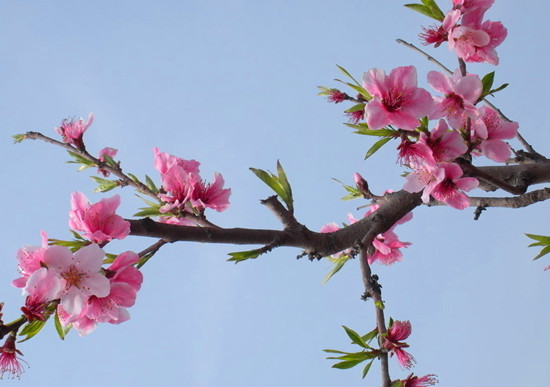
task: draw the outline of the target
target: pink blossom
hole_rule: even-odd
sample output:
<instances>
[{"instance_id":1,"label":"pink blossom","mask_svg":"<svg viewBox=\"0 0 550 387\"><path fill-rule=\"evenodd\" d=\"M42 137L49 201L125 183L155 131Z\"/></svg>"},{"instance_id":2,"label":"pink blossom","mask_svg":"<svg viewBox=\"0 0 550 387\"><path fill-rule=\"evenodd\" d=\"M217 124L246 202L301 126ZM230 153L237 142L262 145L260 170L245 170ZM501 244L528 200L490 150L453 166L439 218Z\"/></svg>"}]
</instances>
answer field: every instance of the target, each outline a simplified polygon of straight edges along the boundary
<instances>
[{"instance_id":1,"label":"pink blossom","mask_svg":"<svg viewBox=\"0 0 550 387\"><path fill-rule=\"evenodd\" d=\"M412 327L409 321L394 321L392 326L387 331L382 347L388 349L392 355L396 355L398 361L402 367L407 368L412 367L415 361L412 355L411 355L403 349L410 346L402 341L409 337L412 331Z\"/></svg>"},{"instance_id":2,"label":"pink blossom","mask_svg":"<svg viewBox=\"0 0 550 387\"><path fill-rule=\"evenodd\" d=\"M398 147L398 160L403 164L419 164L430 163L432 164L436 162L433 157L433 153L430 147L424 142L419 141L413 142L407 138L402 138L401 143Z\"/></svg>"},{"instance_id":3,"label":"pink blossom","mask_svg":"<svg viewBox=\"0 0 550 387\"><path fill-rule=\"evenodd\" d=\"M435 375L431 374L420 377L414 376L411 374L406 379L402 381L402 387L426 387L434 385L439 382L438 381Z\"/></svg>"},{"instance_id":4,"label":"pink blossom","mask_svg":"<svg viewBox=\"0 0 550 387\"><path fill-rule=\"evenodd\" d=\"M421 133L419 143L425 144L430 148L433 158L436 162L451 161L464 154L469 149L459 133L455 131L449 131L449 127L444 120L440 119L434 129L429 134Z\"/></svg>"},{"instance_id":5,"label":"pink blossom","mask_svg":"<svg viewBox=\"0 0 550 387\"><path fill-rule=\"evenodd\" d=\"M334 89L330 89L327 98L328 101L334 103L340 103L350 98L349 97L346 93L341 92L340 90Z\"/></svg>"},{"instance_id":6,"label":"pink blossom","mask_svg":"<svg viewBox=\"0 0 550 387\"><path fill-rule=\"evenodd\" d=\"M107 156L111 158L115 157L118 151L118 150L114 148L107 147L100 150L98 158L101 162L105 162L106 160L105 156ZM101 173L104 177L108 177L110 174L110 172L104 169L98 168L98 173Z\"/></svg>"},{"instance_id":7,"label":"pink blossom","mask_svg":"<svg viewBox=\"0 0 550 387\"><path fill-rule=\"evenodd\" d=\"M224 180L221 174L217 173L214 174L214 181L211 183L206 183L201 179L198 168L199 163L193 160L184 160L159 151L154 147L155 157L155 167L161 174L163 188L165 192L159 194L159 198L167 203L159 209L164 213L175 210L184 212L190 210L201 212L208 208L221 212L229 207L229 197L232 190L223 188Z\"/></svg>"},{"instance_id":8,"label":"pink blossom","mask_svg":"<svg viewBox=\"0 0 550 387\"><path fill-rule=\"evenodd\" d=\"M364 119L365 110L357 110L355 111L351 111L346 113L346 115L350 123L355 124L359 123L360 121Z\"/></svg>"},{"instance_id":9,"label":"pink blossom","mask_svg":"<svg viewBox=\"0 0 550 387\"><path fill-rule=\"evenodd\" d=\"M479 149L485 156L494 161L499 162L503 162L509 158L511 154L510 146L502 140L507 139L511 139L516 137L519 126L517 122L505 121L494 109L484 106L480 109L481 117L474 123L475 135L480 142Z\"/></svg>"},{"instance_id":10,"label":"pink blossom","mask_svg":"<svg viewBox=\"0 0 550 387\"><path fill-rule=\"evenodd\" d=\"M62 282L62 289L59 294L60 303L65 311L72 315L78 315L84 307L90 296L103 297L107 296L110 291L110 281L100 272L104 256L104 252L97 244L91 244L83 247L74 254L66 247L62 246L52 246L45 251L44 256L44 261L49 271L53 272Z\"/></svg>"},{"instance_id":11,"label":"pink blossom","mask_svg":"<svg viewBox=\"0 0 550 387\"><path fill-rule=\"evenodd\" d=\"M62 137L64 142L75 146L80 149L84 149L83 136L84 133L93 122L94 116L91 112L86 123L85 124L83 119L75 120L64 119L62 122L60 127L56 127L55 129Z\"/></svg>"},{"instance_id":12,"label":"pink blossom","mask_svg":"<svg viewBox=\"0 0 550 387\"><path fill-rule=\"evenodd\" d=\"M503 42L507 35L507 31L501 22L486 21L477 28L466 25L454 27L449 34L449 47L455 51L458 57L467 62L487 62L496 65L500 62L495 49Z\"/></svg>"},{"instance_id":13,"label":"pink blossom","mask_svg":"<svg viewBox=\"0 0 550 387\"><path fill-rule=\"evenodd\" d=\"M9 378L13 379L16 378L20 378L20 377L24 371L23 367L22 362L25 362L19 357L23 354L15 347L16 337L14 333L10 333L7 338L4 344L0 349L0 380L7 374Z\"/></svg>"},{"instance_id":14,"label":"pink blossom","mask_svg":"<svg viewBox=\"0 0 550 387\"><path fill-rule=\"evenodd\" d=\"M44 320L46 311L45 309L50 302L58 298L65 285L65 281L55 273L45 267L41 267L41 268L33 272L29 278L24 289L24 293L28 295L26 299L25 306L21 308L23 312L27 317L29 321L35 320Z\"/></svg>"},{"instance_id":15,"label":"pink blossom","mask_svg":"<svg viewBox=\"0 0 550 387\"><path fill-rule=\"evenodd\" d=\"M463 23L467 25L478 26L480 25L485 12L491 7L495 0L453 0L453 9L461 12L463 19L462 18Z\"/></svg>"},{"instance_id":16,"label":"pink blossom","mask_svg":"<svg viewBox=\"0 0 550 387\"><path fill-rule=\"evenodd\" d=\"M424 89L417 87L417 74L414 66L394 68L388 76L381 69L372 69L363 75L363 86L374 98L366 104L365 112L367 123L370 129L376 130L391 124L406 130L413 130L419 126L419 119L430 114L433 107L433 101L431 95Z\"/></svg>"},{"instance_id":17,"label":"pink blossom","mask_svg":"<svg viewBox=\"0 0 550 387\"><path fill-rule=\"evenodd\" d=\"M201 211L208 207L219 212L223 211L229 207L229 197L231 193L231 189L223 189L224 181L222 175L218 173L214 173L214 179L212 183L205 184L203 180L198 180L190 193L189 200L192 205L196 210Z\"/></svg>"},{"instance_id":18,"label":"pink blossom","mask_svg":"<svg viewBox=\"0 0 550 387\"><path fill-rule=\"evenodd\" d=\"M424 28L423 33L419 34L420 39L423 40L423 45L434 44L434 47L438 47L442 43L448 40L448 33L456 24L461 15L460 10L450 10L446 15L440 26L433 26L429 28Z\"/></svg>"},{"instance_id":19,"label":"pink blossom","mask_svg":"<svg viewBox=\"0 0 550 387\"><path fill-rule=\"evenodd\" d=\"M73 229L83 232L85 237L96 243L100 243L109 241L113 239L122 239L129 235L130 229L130 223L115 213L120 203L120 199L119 195L103 199L99 202L94 204L90 204L84 194L75 191L71 196L71 210L69 214L69 226Z\"/></svg>"},{"instance_id":20,"label":"pink blossom","mask_svg":"<svg viewBox=\"0 0 550 387\"><path fill-rule=\"evenodd\" d=\"M475 105L481 95L483 87L481 81L477 75L470 75L462 76L457 69L452 77L448 77L438 72L432 71L428 73L428 83L436 90L444 94L445 97L435 97L436 106L430 118L431 119L446 117L451 127L455 129L462 129L466 124L466 118L475 119L480 115Z\"/></svg>"},{"instance_id":21,"label":"pink blossom","mask_svg":"<svg viewBox=\"0 0 550 387\"><path fill-rule=\"evenodd\" d=\"M185 160L169 154L164 152L160 152L157 147L153 148L155 158L154 163L155 168L163 175L171 168L177 165L177 166L181 167L184 171L190 174L199 174L199 169L200 163L195 160Z\"/></svg>"},{"instance_id":22,"label":"pink blossom","mask_svg":"<svg viewBox=\"0 0 550 387\"><path fill-rule=\"evenodd\" d=\"M461 177L463 173L461 169L457 164L449 163L441 163L435 166L420 166L407 176L407 180L404 186L404 190L411 192L419 192L423 189L422 199L424 203L429 202L430 194L437 200L443 202L456 209L463 209L469 206L469 197L461 191L469 191L475 188L479 183L477 179L470 177Z\"/></svg>"},{"instance_id":23,"label":"pink blossom","mask_svg":"<svg viewBox=\"0 0 550 387\"><path fill-rule=\"evenodd\" d=\"M369 265L378 260L381 264L390 265L398 261L401 261L402 253L399 248L408 247L412 243L399 241L398 236L393 231L389 230L384 233L377 235L372 244L375 249L374 253L368 256Z\"/></svg>"},{"instance_id":24,"label":"pink blossom","mask_svg":"<svg viewBox=\"0 0 550 387\"><path fill-rule=\"evenodd\" d=\"M18 263L18 270L21 275L21 277L12 281L12 285L19 288L25 288L28 279L34 272L42 267L41 264L44 252L48 247L48 241L47 234L43 231L41 232L42 242L42 246L25 246L17 251L16 256Z\"/></svg>"}]
</instances>

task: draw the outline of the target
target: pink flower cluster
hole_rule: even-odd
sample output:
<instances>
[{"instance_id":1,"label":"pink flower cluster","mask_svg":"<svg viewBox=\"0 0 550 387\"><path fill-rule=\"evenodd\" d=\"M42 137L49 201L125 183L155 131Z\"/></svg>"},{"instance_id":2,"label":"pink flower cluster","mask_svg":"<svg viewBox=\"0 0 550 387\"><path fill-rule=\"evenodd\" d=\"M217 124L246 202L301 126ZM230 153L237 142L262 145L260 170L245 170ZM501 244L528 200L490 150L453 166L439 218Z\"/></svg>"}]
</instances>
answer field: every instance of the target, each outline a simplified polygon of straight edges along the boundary
<instances>
[{"instance_id":1,"label":"pink flower cluster","mask_svg":"<svg viewBox=\"0 0 550 387\"><path fill-rule=\"evenodd\" d=\"M141 272L133 266L138 262L139 256L132 252L126 252L117 256L112 264L106 269L102 268L105 252L96 244L91 244L81 248L74 253L67 247L59 245L38 247L34 246L21 248L17 254L21 277L13 281L14 286L23 288L23 293L28 296L22 310L29 321L47 319L47 308L53 300L57 302L57 311L63 325L71 324L83 335L91 332L99 322L107 322L117 324L127 320L129 316L125 308L133 306L143 279Z\"/></svg>"},{"instance_id":2,"label":"pink flower cluster","mask_svg":"<svg viewBox=\"0 0 550 387\"><path fill-rule=\"evenodd\" d=\"M118 255L107 269L102 267L105 253L97 243L105 243L115 238L122 239L129 235L130 224L115 213L120 201L118 195L91 205L82 193L74 192L71 198L72 206L69 223L71 228L83 232L83 236L93 242L82 247L73 253L68 247L57 245L49 246L46 234L42 232L42 246L26 246L17 251L18 266L21 277L14 280L13 285L22 289L27 298L22 310L29 322L36 320L44 321L47 317L51 303L56 302L58 315L63 325L71 324L83 335L92 331L100 321L116 324L128 320L129 316L126 308L133 306L143 279L141 272L133 266L140 260L138 255L129 251Z\"/></svg>"},{"instance_id":3,"label":"pink flower cluster","mask_svg":"<svg viewBox=\"0 0 550 387\"><path fill-rule=\"evenodd\" d=\"M397 225L402 224L412 219L412 213L408 213L391 227L389 230L376 236L372 243L374 248L374 252L368 256L368 263L371 264L376 261L386 265L389 265L401 260L403 254L400 249L408 247L412 243L400 241L394 231L394 229ZM338 231L340 227L335 223L329 223L321 228L320 232L327 233ZM367 217L379 208L379 204L373 204L363 217ZM348 219L351 224L358 222L351 214L348 214ZM343 254L347 255L351 254L351 251L344 251L333 256L335 259Z\"/></svg>"},{"instance_id":4,"label":"pink flower cluster","mask_svg":"<svg viewBox=\"0 0 550 387\"><path fill-rule=\"evenodd\" d=\"M176 215L176 220L171 220L170 223L188 224L185 218L185 213L191 213L197 215L202 213L206 208L210 208L220 212L228 208L231 190L223 188L224 180L220 173L214 173L214 179L212 183L205 183L200 176L199 171L199 167L200 163L194 160L185 160L169 154L160 151L154 147L155 160L154 164L156 169L160 172L162 181L162 190L158 197L166 203L160 210L164 213L168 213Z\"/></svg>"},{"instance_id":5,"label":"pink flower cluster","mask_svg":"<svg viewBox=\"0 0 550 387\"><path fill-rule=\"evenodd\" d=\"M493 4L494 0L453 0L453 8L448 12L440 25L425 29L419 36L425 44L434 44L436 47L447 40L450 49L454 50L457 56L467 62L487 62L496 65L499 59L495 49L503 42L507 35L507 31L501 22L483 21L484 14Z\"/></svg>"}]
</instances>

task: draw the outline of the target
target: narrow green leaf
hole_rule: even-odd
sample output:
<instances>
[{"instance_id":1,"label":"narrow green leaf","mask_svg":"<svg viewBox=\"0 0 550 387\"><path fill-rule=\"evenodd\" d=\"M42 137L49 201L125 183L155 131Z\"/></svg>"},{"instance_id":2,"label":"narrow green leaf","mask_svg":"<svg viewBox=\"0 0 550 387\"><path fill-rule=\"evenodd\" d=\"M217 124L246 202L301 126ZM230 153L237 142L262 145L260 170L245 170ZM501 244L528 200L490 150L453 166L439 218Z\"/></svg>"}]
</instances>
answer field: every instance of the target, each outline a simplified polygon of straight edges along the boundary
<instances>
[{"instance_id":1,"label":"narrow green leaf","mask_svg":"<svg viewBox=\"0 0 550 387\"><path fill-rule=\"evenodd\" d=\"M371 361L367 363L363 370L362 375L363 380L368 373L372 365L373 361L372 359Z\"/></svg>"},{"instance_id":2,"label":"narrow green leaf","mask_svg":"<svg viewBox=\"0 0 550 387\"><path fill-rule=\"evenodd\" d=\"M366 123L355 124L347 123L343 123L347 126L357 130L355 133L365 135L384 137L391 137L395 136L399 132L395 130L382 128L383 129L373 130L369 129Z\"/></svg>"},{"instance_id":3,"label":"narrow green leaf","mask_svg":"<svg viewBox=\"0 0 550 387\"><path fill-rule=\"evenodd\" d=\"M365 160L371 156L377 151L384 145L392 139L391 137L386 137L379 140L374 144L371 147L367 152L364 158Z\"/></svg>"},{"instance_id":4,"label":"narrow green leaf","mask_svg":"<svg viewBox=\"0 0 550 387\"><path fill-rule=\"evenodd\" d=\"M61 325L57 311L56 312L54 316L54 322L55 328L61 340L64 340L66 333L64 327Z\"/></svg>"},{"instance_id":5,"label":"narrow green leaf","mask_svg":"<svg viewBox=\"0 0 550 387\"><path fill-rule=\"evenodd\" d=\"M277 166L278 180L283 189L285 196L283 199L287 205L288 210L293 213L293 200L291 187L289 183L285 172L282 166L277 159Z\"/></svg>"},{"instance_id":6,"label":"narrow green leaf","mask_svg":"<svg viewBox=\"0 0 550 387\"><path fill-rule=\"evenodd\" d=\"M435 19L439 21L439 19L435 16L430 8L424 5L420 4L405 4L404 6L415 11L420 13L431 18Z\"/></svg>"},{"instance_id":7,"label":"narrow green leaf","mask_svg":"<svg viewBox=\"0 0 550 387\"><path fill-rule=\"evenodd\" d=\"M346 69L341 66L337 65L336 65L339 70L345 75L349 78L354 81L357 86L361 86L361 85Z\"/></svg>"},{"instance_id":8,"label":"narrow green leaf","mask_svg":"<svg viewBox=\"0 0 550 387\"><path fill-rule=\"evenodd\" d=\"M374 328L373 330L362 336L363 341L367 343L368 343L378 336L378 332L379 333L377 328Z\"/></svg>"},{"instance_id":9,"label":"narrow green leaf","mask_svg":"<svg viewBox=\"0 0 550 387\"><path fill-rule=\"evenodd\" d=\"M347 109L343 112L347 113L350 113L358 111L361 111L365 109L365 104L363 103L359 104L357 104L348 109Z\"/></svg>"},{"instance_id":10,"label":"narrow green leaf","mask_svg":"<svg viewBox=\"0 0 550 387\"><path fill-rule=\"evenodd\" d=\"M226 261L232 261L236 263L246 260L250 259L254 259L256 258L265 252L263 249L255 249L255 250L239 252L235 252L227 254L231 256L232 257Z\"/></svg>"},{"instance_id":11,"label":"narrow green leaf","mask_svg":"<svg viewBox=\"0 0 550 387\"><path fill-rule=\"evenodd\" d=\"M484 96L488 94L492 87L494 79L495 72L494 71L485 75L482 79L482 83L483 87L481 96Z\"/></svg>"},{"instance_id":12,"label":"narrow green leaf","mask_svg":"<svg viewBox=\"0 0 550 387\"><path fill-rule=\"evenodd\" d=\"M127 174L132 180L133 181L136 183L140 183L140 181L135 175L131 173L127 173Z\"/></svg>"},{"instance_id":13,"label":"narrow green leaf","mask_svg":"<svg viewBox=\"0 0 550 387\"><path fill-rule=\"evenodd\" d=\"M341 269L350 258L349 256L340 256L335 262L334 266L332 268L329 272L323 279L321 283L323 285L327 283L337 272L341 270Z\"/></svg>"},{"instance_id":14,"label":"narrow green leaf","mask_svg":"<svg viewBox=\"0 0 550 387\"><path fill-rule=\"evenodd\" d=\"M505 83L495 89L490 90L488 93L488 95L492 95L497 92L502 90L508 86L509 84L510 83Z\"/></svg>"},{"instance_id":15,"label":"narrow green leaf","mask_svg":"<svg viewBox=\"0 0 550 387\"><path fill-rule=\"evenodd\" d=\"M364 348L370 348L363 340L361 336L358 333L351 329L345 326L343 326L344 329L349 338L353 341L352 342Z\"/></svg>"},{"instance_id":16,"label":"narrow green leaf","mask_svg":"<svg viewBox=\"0 0 550 387\"><path fill-rule=\"evenodd\" d=\"M335 79L335 81L340 82L346 85L354 90L362 96L368 101L372 100L372 96L368 93L366 89L365 89L361 86L355 85L351 83L343 81L339 79Z\"/></svg>"},{"instance_id":17,"label":"narrow green leaf","mask_svg":"<svg viewBox=\"0 0 550 387\"><path fill-rule=\"evenodd\" d=\"M98 185L95 189L94 192L106 192L111 190L119 186L118 181L114 180L116 181L101 178L96 176L90 176L90 179L91 178L98 183Z\"/></svg>"},{"instance_id":18,"label":"narrow green leaf","mask_svg":"<svg viewBox=\"0 0 550 387\"><path fill-rule=\"evenodd\" d=\"M332 368L344 369L348 369L353 367L359 364L365 360L351 360L349 361L345 361L337 363L333 365L332 364Z\"/></svg>"},{"instance_id":19,"label":"narrow green leaf","mask_svg":"<svg viewBox=\"0 0 550 387\"><path fill-rule=\"evenodd\" d=\"M156 217L165 215L166 214L160 212L159 208L161 207L157 206L156 207L152 207L140 208L140 211L137 212L132 216L137 217Z\"/></svg>"},{"instance_id":20,"label":"narrow green leaf","mask_svg":"<svg viewBox=\"0 0 550 387\"><path fill-rule=\"evenodd\" d=\"M159 191L159 190L152 179L147 175L145 177L146 181L146 185L149 189L155 193L158 193Z\"/></svg>"},{"instance_id":21,"label":"narrow green leaf","mask_svg":"<svg viewBox=\"0 0 550 387\"><path fill-rule=\"evenodd\" d=\"M136 266L137 269L139 269L145 265L154 255L153 253L148 253L150 254L146 254L140 258Z\"/></svg>"},{"instance_id":22,"label":"narrow green leaf","mask_svg":"<svg viewBox=\"0 0 550 387\"><path fill-rule=\"evenodd\" d=\"M431 11L434 19L441 21L444 19L445 15L434 0L421 0L423 4L427 6Z\"/></svg>"},{"instance_id":23,"label":"narrow green leaf","mask_svg":"<svg viewBox=\"0 0 550 387\"><path fill-rule=\"evenodd\" d=\"M550 253L550 245L549 245L545 247L544 247L537 256L532 259L535 260L536 260L549 253Z\"/></svg>"},{"instance_id":24,"label":"narrow green leaf","mask_svg":"<svg viewBox=\"0 0 550 387\"><path fill-rule=\"evenodd\" d=\"M25 325L19 334L19 336L26 336L25 338L19 341L19 342L23 342L28 340L35 336L35 335L39 333L44 326L47 320L47 317L46 320L42 321L36 320L32 322Z\"/></svg>"},{"instance_id":25,"label":"narrow green leaf","mask_svg":"<svg viewBox=\"0 0 550 387\"><path fill-rule=\"evenodd\" d=\"M14 143L20 143L26 139L27 138L25 134L16 134L11 136L13 139Z\"/></svg>"},{"instance_id":26,"label":"narrow green leaf","mask_svg":"<svg viewBox=\"0 0 550 387\"><path fill-rule=\"evenodd\" d=\"M348 352L345 352L337 350L327 349L323 349L323 351L329 353L334 353L345 354Z\"/></svg>"}]
</instances>

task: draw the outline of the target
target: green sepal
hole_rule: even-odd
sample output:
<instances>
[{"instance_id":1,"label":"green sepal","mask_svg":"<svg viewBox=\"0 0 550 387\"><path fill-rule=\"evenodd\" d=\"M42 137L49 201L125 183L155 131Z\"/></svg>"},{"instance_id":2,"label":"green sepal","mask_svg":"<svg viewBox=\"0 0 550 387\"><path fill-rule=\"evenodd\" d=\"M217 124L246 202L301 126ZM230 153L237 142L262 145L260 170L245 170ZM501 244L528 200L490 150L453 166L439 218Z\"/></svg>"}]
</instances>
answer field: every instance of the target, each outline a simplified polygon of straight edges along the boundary
<instances>
[{"instance_id":1,"label":"green sepal","mask_svg":"<svg viewBox=\"0 0 550 387\"><path fill-rule=\"evenodd\" d=\"M119 186L119 182L116 180L111 180L105 179L95 176L90 176L98 185L94 190L94 192L107 192Z\"/></svg>"},{"instance_id":2,"label":"green sepal","mask_svg":"<svg viewBox=\"0 0 550 387\"><path fill-rule=\"evenodd\" d=\"M287 205L287 209L291 212L293 212L293 200L291 188L286 175L279 161L277 161L277 170L278 176L260 169L253 168L249 168L252 172L274 191L285 203Z\"/></svg>"},{"instance_id":3,"label":"green sepal","mask_svg":"<svg viewBox=\"0 0 550 387\"><path fill-rule=\"evenodd\" d=\"M392 137L387 137L383 138L374 143L369 149L365 155L364 159L366 160L368 158L378 151L380 148L392 139Z\"/></svg>"},{"instance_id":4,"label":"green sepal","mask_svg":"<svg viewBox=\"0 0 550 387\"><path fill-rule=\"evenodd\" d=\"M16 134L11 136L13 139L14 143L20 143L26 139L27 139L27 136L24 134Z\"/></svg>"},{"instance_id":5,"label":"green sepal","mask_svg":"<svg viewBox=\"0 0 550 387\"><path fill-rule=\"evenodd\" d=\"M363 370L362 374L362 378L364 379L368 373L371 367L374 360L371 360L371 361L367 363Z\"/></svg>"},{"instance_id":6,"label":"green sepal","mask_svg":"<svg viewBox=\"0 0 550 387\"><path fill-rule=\"evenodd\" d=\"M228 253L232 257L228 259L226 260L231 262L231 261L236 263L250 259L255 259L265 252L264 248L259 248L261 249L258 249L247 251Z\"/></svg>"},{"instance_id":7,"label":"green sepal","mask_svg":"<svg viewBox=\"0 0 550 387\"><path fill-rule=\"evenodd\" d=\"M544 246L537 256L532 259L536 260L549 253L550 253L550 236L546 236L531 234L524 234L528 237L536 241L538 242L536 242L531 244L527 247Z\"/></svg>"}]
</instances>

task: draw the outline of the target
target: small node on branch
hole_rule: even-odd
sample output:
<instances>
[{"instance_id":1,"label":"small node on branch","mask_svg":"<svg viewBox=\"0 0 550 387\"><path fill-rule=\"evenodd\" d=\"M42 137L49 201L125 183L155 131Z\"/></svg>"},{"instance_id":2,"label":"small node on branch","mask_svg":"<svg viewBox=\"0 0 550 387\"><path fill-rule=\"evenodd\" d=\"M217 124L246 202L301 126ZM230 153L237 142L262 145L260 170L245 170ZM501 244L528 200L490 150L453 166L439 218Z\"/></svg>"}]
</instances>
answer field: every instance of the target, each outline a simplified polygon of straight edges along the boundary
<instances>
[{"instance_id":1,"label":"small node on branch","mask_svg":"<svg viewBox=\"0 0 550 387\"><path fill-rule=\"evenodd\" d=\"M478 205L474 213L474 220L478 220L482 212L486 210L486 207L483 205Z\"/></svg>"}]
</instances>

